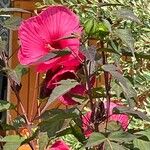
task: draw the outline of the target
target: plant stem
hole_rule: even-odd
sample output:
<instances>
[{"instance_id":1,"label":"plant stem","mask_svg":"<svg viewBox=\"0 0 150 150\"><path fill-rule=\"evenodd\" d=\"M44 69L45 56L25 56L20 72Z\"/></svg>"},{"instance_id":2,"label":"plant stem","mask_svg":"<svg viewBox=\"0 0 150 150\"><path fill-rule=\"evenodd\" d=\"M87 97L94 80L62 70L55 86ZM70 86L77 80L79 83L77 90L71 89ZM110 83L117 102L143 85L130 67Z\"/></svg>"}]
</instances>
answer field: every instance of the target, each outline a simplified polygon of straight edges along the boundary
<instances>
[{"instance_id":1,"label":"plant stem","mask_svg":"<svg viewBox=\"0 0 150 150\"><path fill-rule=\"evenodd\" d=\"M106 110L107 108L106 113L106 125L105 132L107 129L108 120L109 116L110 102L110 94L109 93L110 89L109 74L108 72L104 71L104 78L105 86L106 94L107 106ZM102 51L103 64L104 66L107 62L107 58L104 52ZM104 45L102 40L101 43L101 48L104 48Z\"/></svg>"},{"instance_id":2,"label":"plant stem","mask_svg":"<svg viewBox=\"0 0 150 150\"><path fill-rule=\"evenodd\" d=\"M92 95L91 90L92 90L91 87L90 78L88 72L87 65L87 61L85 61L84 64L85 75L86 79L87 86L88 90L87 88L88 92L88 94L90 102L90 104L92 112L94 111L94 107Z\"/></svg>"},{"instance_id":3,"label":"plant stem","mask_svg":"<svg viewBox=\"0 0 150 150\"><path fill-rule=\"evenodd\" d=\"M34 115L35 103L38 103L39 103L37 99L36 99L38 91L37 92L38 86L37 88L39 77L39 73L36 73L36 78L34 87L34 91L32 104L31 107L32 105L31 109L32 107L31 111L31 115L29 116L31 116L30 121L33 120L34 116L32 115ZM38 105L40 104L36 104ZM37 107L37 109L38 109L38 108Z\"/></svg>"}]
</instances>

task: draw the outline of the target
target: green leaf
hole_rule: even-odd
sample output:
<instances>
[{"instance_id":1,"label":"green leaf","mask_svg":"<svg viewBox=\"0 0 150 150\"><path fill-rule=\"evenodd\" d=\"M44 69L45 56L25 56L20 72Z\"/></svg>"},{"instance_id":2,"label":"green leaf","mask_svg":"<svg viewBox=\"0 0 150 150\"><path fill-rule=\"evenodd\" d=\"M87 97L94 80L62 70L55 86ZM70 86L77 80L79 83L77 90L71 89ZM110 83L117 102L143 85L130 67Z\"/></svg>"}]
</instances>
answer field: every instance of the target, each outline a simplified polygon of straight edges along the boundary
<instances>
[{"instance_id":1,"label":"green leaf","mask_svg":"<svg viewBox=\"0 0 150 150\"><path fill-rule=\"evenodd\" d=\"M48 143L49 139L46 133L40 133L39 136L39 150L44 150L45 147Z\"/></svg>"},{"instance_id":2,"label":"green leaf","mask_svg":"<svg viewBox=\"0 0 150 150\"><path fill-rule=\"evenodd\" d=\"M119 18L126 19L130 19L128 20L134 21L140 24L141 24L141 22L137 16L133 13L134 12L128 9L121 9L114 12L114 14Z\"/></svg>"},{"instance_id":3,"label":"green leaf","mask_svg":"<svg viewBox=\"0 0 150 150\"><path fill-rule=\"evenodd\" d=\"M18 82L16 83L20 83L21 81L21 77L26 74L27 74L29 70L26 66L19 64L15 67L14 72L14 76L16 74L18 78ZM16 79L16 81L17 81L17 80Z\"/></svg>"},{"instance_id":4,"label":"green leaf","mask_svg":"<svg viewBox=\"0 0 150 150\"><path fill-rule=\"evenodd\" d=\"M150 142L139 139L135 139L133 142L134 146L134 148L138 148L138 150L149 150L150 148Z\"/></svg>"},{"instance_id":5,"label":"green leaf","mask_svg":"<svg viewBox=\"0 0 150 150\"><path fill-rule=\"evenodd\" d=\"M62 50L56 50L51 52L58 55L56 56L58 57L64 56L72 53L71 52L69 49L64 49Z\"/></svg>"},{"instance_id":6,"label":"green leaf","mask_svg":"<svg viewBox=\"0 0 150 150\"><path fill-rule=\"evenodd\" d=\"M2 128L2 130L6 131L9 130L15 130L15 127L11 125L5 123L1 123L3 124L0 124Z\"/></svg>"},{"instance_id":7,"label":"green leaf","mask_svg":"<svg viewBox=\"0 0 150 150\"><path fill-rule=\"evenodd\" d=\"M119 113L124 113L132 115L137 118L140 118L141 119L149 122L150 120L150 118L143 112L136 110L132 109L134 108L127 107L121 106L123 107L118 107L113 110L119 110Z\"/></svg>"},{"instance_id":8,"label":"green leaf","mask_svg":"<svg viewBox=\"0 0 150 150\"><path fill-rule=\"evenodd\" d=\"M118 73L119 67L118 69L115 65L111 64L105 64L107 65L103 65L102 67L104 70L105 71L110 72L110 73L119 83L122 88L126 98L128 101L130 106L133 107L134 107L135 103L134 102L131 98L136 97L137 95L136 91L133 89L133 85L129 82L129 80L124 77L123 76L119 71Z\"/></svg>"},{"instance_id":9,"label":"green leaf","mask_svg":"<svg viewBox=\"0 0 150 150\"><path fill-rule=\"evenodd\" d=\"M22 18L15 16L11 16L11 17L2 22L0 22L0 23L2 26L7 28L11 30L17 30L20 25L21 21L22 21Z\"/></svg>"},{"instance_id":10,"label":"green leaf","mask_svg":"<svg viewBox=\"0 0 150 150\"><path fill-rule=\"evenodd\" d=\"M117 143L108 141L107 139L105 142L105 150L127 150L127 148Z\"/></svg>"},{"instance_id":11,"label":"green leaf","mask_svg":"<svg viewBox=\"0 0 150 150\"><path fill-rule=\"evenodd\" d=\"M61 131L63 127L68 125L69 127L69 124L70 120L68 123L66 119L70 119L75 118L79 116L75 109L71 108L71 109L64 110L58 109L49 110L45 112L42 116L42 118L45 120L41 122L38 126L40 127L40 131L45 132L47 132L49 137L57 136L55 135L60 132L60 129Z\"/></svg>"},{"instance_id":12,"label":"green leaf","mask_svg":"<svg viewBox=\"0 0 150 150\"><path fill-rule=\"evenodd\" d=\"M122 142L126 142L133 141L136 137L137 139L137 136L127 132L123 131L114 131L116 132L111 132L108 137L111 141L119 142L124 143Z\"/></svg>"},{"instance_id":13,"label":"green leaf","mask_svg":"<svg viewBox=\"0 0 150 150\"><path fill-rule=\"evenodd\" d=\"M86 34L89 35L94 35L98 30L98 23L95 19L91 18L90 18L86 20L84 24L84 29Z\"/></svg>"},{"instance_id":14,"label":"green leaf","mask_svg":"<svg viewBox=\"0 0 150 150\"><path fill-rule=\"evenodd\" d=\"M73 126L71 125L70 124L70 128L73 135L77 138L79 142L84 143L85 139L85 137L82 132L80 128L76 125Z\"/></svg>"},{"instance_id":15,"label":"green leaf","mask_svg":"<svg viewBox=\"0 0 150 150\"><path fill-rule=\"evenodd\" d=\"M102 133L94 132L93 132L89 138L86 145L84 146L87 147L91 147L96 146L102 143L106 140L106 138Z\"/></svg>"},{"instance_id":16,"label":"green leaf","mask_svg":"<svg viewBox=\"0 0 150 150\"><path fill-rule=\"evenodd\" d=\"M7 68L5 69L8 76L8 77L18 85L20 85L21 81L20 77L18 75L15 70L9 69L11 68Z\"/></svg>"},{"instance_id":17,"label":"green leaf","mask_svg":"<svg viewBox=\"0 0 150 150\"><path fill-rule=\"evenodd\" d=\"M93 96L91 97L96 98L100 98L105 96L104 89L103 87L96 87L98 88L93 88L92 90L92 94Z\"/></svg>"},{"instance_id":18,"label":"green leaf","mask_svg":"<svg viewBox=\"0 0 150 150\"><path fill-rule=\"evenodd\" d=\"M9 136L5 136L5 137L0 139L1 142L6 142L6 143L3 148L3 150L15 150L20 146L22 142L25 138L21 137L17 135L7 135Z\"/></svg>"},{"instance_id":19,"label":"green leaf","mask_svg":"<svg viewBox=\"0 0 150 150\"><path fill-rule=\"evenodd\" d=\"M111 132L117 131L121 129L121 126L118 122L114 121L109 121L107 124L107 130Z\"/></svg>"},{"instance_id":20,"label":"green leaf","mask_svg":"<svg viewBox=\"0 0 150 150\"><path fill-rule=\"evenodd\" d=\"M48 110L43 113L40 118L45 119L43 120L49 119L55 117L57 117L57 119L63 119L74 118L78 116L79 114L80 113L76 110L78 109L72 108L64 110L62 109L54 109Z\"/></svg>"},{"instance_id":21,"label":"green leaf","mask_svg":"<svg viewBox=\"0 0 150 150\"><path fill-rule=\"evenodd\" d=\"M17 129L21 127L25 124L26 124L26 122L24 118L20 116L16 117L12 122L13 126Z\"/></svg>"},{"instance_id":22,"label":"green leaf","mask_svg":"<svg viewBox=\"0 0 150 150\"><path fill-rule=\"evenodd\" d=\"M42 122L38 125L40 129L41 132L47 132L49 139L51 137L55 137L57 132L63 127L64 119L59 119L56 117L54 117L50 119Z\"/></svg>"},{"instance_id":23,"label":"green leaf","mask_svg":"<svg viewBox=\"0 0 150 150\"><path fill-rule=\"evenodd\" d=\"M49 98L47 103L42 112L46 110L50 104L52 102L61 96L65 94L77 85L79 84L76 80L70 79L66 79L68 80L62 80L57 84L61 84L57 86L53 89L53 90Z\"/></svg>"},{"instance_id":24,"label":"green leaf","mask_svg":"<svg viewBox=\"0 0 150 150\"><path fill-rule=\"evenodd\" d=\"M61 57L67 55L71 53L69 50L70 49L64 49L62 50L58 50L52 51L42 57L37 60L34 64L36 64L48 61L52 59L57 57Z\"/></svg>"},{"instance_id":25,"label":"green leaf","mask_svg":"<svg viewBox=\"0 0 150 150\"><path fill-rule=\"evenodd\" d=\"M116 35L128 46L131 51L134 58L135 58L134 49L134 41L135 41L133 37L132 36L131 31L127 29L117 29L115 32Z\"/></svg>"},{"instance_id":26,"label":"green leaf","mask_svg":"<svg viewBox=\"0 0 150 150\"><path fill-rule=\"evenodd\" d=\"M139 135L143 135L147 137L149 140L150 142L150 129L145 129L144 131L136 132L135 134Z\"/></svg>"},{"instance_id":27,"label":"green leaf","mask_svg":"<svg viewBox=\"0 0 150 150\"><path fill-rule=\"evenodd\" d=\"M15 106L7 101L3 100L0 100L0 112L1 112L5 111L9 109L13 109Z\"/></svg>"}]
</instances>

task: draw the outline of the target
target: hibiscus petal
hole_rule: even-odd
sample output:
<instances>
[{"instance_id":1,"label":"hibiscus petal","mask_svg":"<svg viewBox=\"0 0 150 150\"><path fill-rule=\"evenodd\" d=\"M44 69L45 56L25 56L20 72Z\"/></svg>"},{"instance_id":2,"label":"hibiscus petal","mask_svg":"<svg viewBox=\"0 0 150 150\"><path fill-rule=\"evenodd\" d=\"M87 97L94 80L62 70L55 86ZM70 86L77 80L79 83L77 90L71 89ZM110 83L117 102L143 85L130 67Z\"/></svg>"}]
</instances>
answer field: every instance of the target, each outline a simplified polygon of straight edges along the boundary
<instances>
[{"instance_id":1,"label":"hibiscus petal","mask_svg":"<svg viewBox=\"0 0 150 150\"><path fill-rule=\"evenodd\" d=\"M49 150L69 150L70 149L67 144L63 141L61 140L56 141L52 146L51 146Z\"/></svg>"},{"instance_id":2,"label":"hibiscus petal","mask_svg":"<svg viewBox=\"0 0 150 150\"><path fill-rule=\"evenodd\" d=\"M19 51L18 56L20 63L26 65L34 63L36 61L44 55L48 53L49 50L52 50L47 46L49 45L55 49L56 47L57 49L70 48L77 55L78 55L79 45L79 39L63 39L63 37L69 36L73 33L76 33L80 35L81 33L82 28L80 26L78 17L70 10L67 8L63 6L51 6L45 10L37 16L36 17L32 17L29 19L25 21L23 21L19 29L19 37L21 45L21 49ZM50 69L52 64L59 62L62 58L58 58L53 60L43 63L38 66L38 71L44 71ZM69 56L73 57L72 55ZM68 57L67 55L65 58ZM58 40L61 39L63 40Z\"/></svg>"}]
</instances>

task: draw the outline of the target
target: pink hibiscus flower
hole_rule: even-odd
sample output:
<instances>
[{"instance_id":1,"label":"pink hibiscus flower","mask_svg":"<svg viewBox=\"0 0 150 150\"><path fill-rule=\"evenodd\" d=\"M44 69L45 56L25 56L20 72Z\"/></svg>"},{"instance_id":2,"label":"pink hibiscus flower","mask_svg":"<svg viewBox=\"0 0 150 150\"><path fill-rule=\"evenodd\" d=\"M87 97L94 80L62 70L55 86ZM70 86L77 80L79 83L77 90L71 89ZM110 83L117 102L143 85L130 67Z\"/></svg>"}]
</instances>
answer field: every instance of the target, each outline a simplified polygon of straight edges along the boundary
<instances>
[{"instance_id":1,"label":"pink hibiscus flower","mask_svg":"<svg viewBox=\"0 0 150 150\"><path fill-rule=\"evenodd\" d=\"M43 82L41 88L40 93L40 97L43 98L50 96L50 95L55 87L56 87L58 82L62 80L73 79L77 79L77 77L75 73L77 69L78 67L79 69L79 65L77 68L73 67L69 67L63 68L60 66L61 67L54 68L50 70L49 69L46 75L46 77ZM68 105L74 105L78 103L73 99L73 98L71 94L75 94L83 96L82 95L85 93L86 89L85 84L78 84L78 85L71 89L70 91L63 95L59 97L59 99L63 104Z\"/></svg>"},{"instance_id":2,"label":"pink hibiscus flower","mask_svg":"<svg viewBox=\"0 0 150 150\"><path fill-rule=\"evenodd\" d=\"M109 117L110 115L109 120L110 121L116 121L120 123L121 127L125 130L128 125L129 119L129 117L125 114L113 114L113 108L121 106L118 104L113 103L115 102L111 102L110 105ZM88 137L90 136L93 131L93 127L90 125L91 111L87 112L82 118L82 126L84 133L85 136ZM106 108L106 102L104 102L105 110Z\"/></svg>"},{"instance_id":3,"label":"pink hibiscus flower","mask_svg":"<svg viewBox=\"0 0 150 150\"><path fill-rule=\"evenodd\" d=\"M20 63L24 65L31 65L35 64L38 60L42 58L52 51L68 48L71 50L71 54L66 55L62 57L53 58L53 59L42 62L37 65L37 71L45 71L57 65L70 66L78 65L80 63L78 57L79 59L79 47L80 43L78 37L70 39L64 38L72 35L76 35L80 36L82 28L80 26L79 20L77 16L70 10L67 8L63 6L50 6L50 7L45 10L44 10L37 16L32 17L22 22L20 27L19 30L19 36L21 47L19 51L18 56ZM73 60L78 60L78 64L76 61Z\"/></svg>"},{"instance_id":4,"label":"pink hibiscus flower","mask_svg":"<svg viewBox=\"0 0 150 150\"><path fill-rule=\"evenodd\" d=\"M61 140L59 140L55 142L49 149L50 150L70 150L70 149L67 144L63 141Z\"/></svg>"},{"instance_id":5,"label":"pink hibiscus flower","mask_svg":"<svg viewBox=\"0 0 150 150\"><path fill-rule=\"evenodd\" d=\"M116 108L122 105L118 104L112 102L111 101L110 106L109 117L110 115L109 120L112 121L116 121L120 123L123 129L126 129L127 125L128 127L129 117L125 114L113 114L113 110L116 106ZM106 109L106 104L107 106L106 102L104 104Z\"/></svg>"}]
</instances>

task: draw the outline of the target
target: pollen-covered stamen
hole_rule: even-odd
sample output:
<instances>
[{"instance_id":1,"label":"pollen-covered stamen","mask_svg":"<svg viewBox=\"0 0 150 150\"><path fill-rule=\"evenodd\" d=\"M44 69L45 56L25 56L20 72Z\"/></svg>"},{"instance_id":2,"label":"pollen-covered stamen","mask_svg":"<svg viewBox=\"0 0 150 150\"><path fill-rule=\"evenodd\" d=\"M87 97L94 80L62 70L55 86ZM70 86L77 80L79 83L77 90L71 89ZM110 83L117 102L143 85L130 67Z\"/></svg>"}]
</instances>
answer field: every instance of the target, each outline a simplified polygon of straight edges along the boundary
<instances>
[{"instance_id":1,"label":"pollen-covered stamen","mask_svg":"<svg viewBox=\"0 0 150 150\"><path fill-rule=\"evenodd\" d=\"M50 50L55 50L55 48L53 48L49 43L44 46Z\"/></svg>"}]
</instances>

